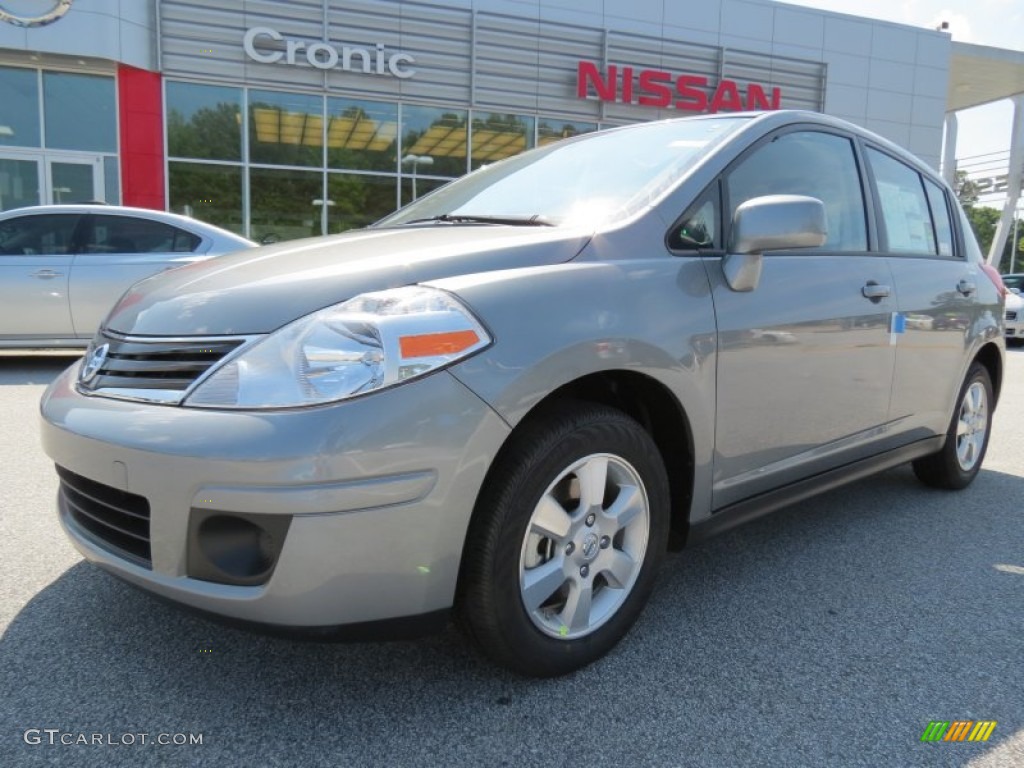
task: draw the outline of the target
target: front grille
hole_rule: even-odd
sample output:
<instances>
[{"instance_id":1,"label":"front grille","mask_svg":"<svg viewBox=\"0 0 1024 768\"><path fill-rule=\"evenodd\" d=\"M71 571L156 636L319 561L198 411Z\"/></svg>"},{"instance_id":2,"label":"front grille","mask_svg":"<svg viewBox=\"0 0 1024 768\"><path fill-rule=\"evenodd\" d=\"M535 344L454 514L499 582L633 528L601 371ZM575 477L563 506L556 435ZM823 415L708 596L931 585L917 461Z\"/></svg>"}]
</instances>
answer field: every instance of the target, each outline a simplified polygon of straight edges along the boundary
<instances>
[{"instance_id":1,"label":"front grille","mask_svg":"<svg viewBox=\"0 0 1024 768\"><path fill-rule=\"evenodd\" d=\"M87 479L58 466L57 471L60 478L60 494L63 507L78 526L87 532L104 548L146 567L151 567L150 530L150 508L146 498Z\"/></svg>"},{"instance_id":2,"label":"front grille","mask_svg":"<svg viewBox=\"0 0 1024 768\"><path fill-rule=\"evenodd\" d=\"M1013 310L1007 310L1005 313L1005 319L1011 321L1017 321L1017 311Z\"/></svg>"},{"instance_id":3,"label":"front grille","mask_svg":"<svg viewBox=\"0 0 1024 768\"><path fill-rule=\"evenodd\" d=\"M214 365L245 342L246 338L206 338L162 340L158 338L152 340L117 336L104 331L93 343L83 363L82 374L77 386L83 393L178 404L192 384ZM105 354L96 368L96 353L105 348Z\"/></svg>"}]
</instances>

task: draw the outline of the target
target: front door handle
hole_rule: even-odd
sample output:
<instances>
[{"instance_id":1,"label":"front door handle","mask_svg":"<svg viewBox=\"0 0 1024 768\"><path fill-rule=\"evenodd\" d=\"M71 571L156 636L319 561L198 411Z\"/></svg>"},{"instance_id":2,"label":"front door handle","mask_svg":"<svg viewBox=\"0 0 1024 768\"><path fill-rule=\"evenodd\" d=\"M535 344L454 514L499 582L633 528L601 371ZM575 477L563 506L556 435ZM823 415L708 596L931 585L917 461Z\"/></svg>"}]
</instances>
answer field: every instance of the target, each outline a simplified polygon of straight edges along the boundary
<instances>
[{"instance_id":1,"label":"front door handle","mask_svg":"<svg viewBox=\"0 0 1024 768\"><path fill-rule=\"evenodd\" d=\"M31 276L41 279L47 280L55 278L63 275L63 273L48 269L41 269L31 273Z\"/></svg>"},{"instance_id":2,"label":"front door handle","mask_svg":"<svg viewBox=\"0 0 1024 768\"><path fill-rule=\"evenodd\" d=\"M872 280L863 286L862 291L862 295L874 302L878 302L882 299L890 296L891 292L890 286L880 284Z\"/></svg>"},{"instance_id":3,"label":"front door handle","mask_svg":"<svg viewBox=\"0 0 1024 768\"><path fill-rule=\"evenodd\" d=\"M969 296L975 292L977 288L974 282L965 278L960 280L957 286L958 292L965 296Z\"/></svg>"}]
</instances>

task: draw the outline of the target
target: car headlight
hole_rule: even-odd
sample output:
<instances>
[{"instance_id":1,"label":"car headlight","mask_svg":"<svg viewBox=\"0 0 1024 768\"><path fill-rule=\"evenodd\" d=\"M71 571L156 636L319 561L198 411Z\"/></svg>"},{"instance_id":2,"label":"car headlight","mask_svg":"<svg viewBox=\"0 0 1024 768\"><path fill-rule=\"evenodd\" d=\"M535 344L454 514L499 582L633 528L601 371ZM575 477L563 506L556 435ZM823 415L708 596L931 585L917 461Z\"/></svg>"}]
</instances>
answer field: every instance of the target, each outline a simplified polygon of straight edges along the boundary
<instances>
[{"instance_id":1,"label":"car headlight","mask_svg":"<svg viewBox=\"0 0 1024 768\"><path fill-rule=\"evenodd\" d=\"M218 368L184 401L186 406L228 408L277 408L313 405L336 401L393 386L451 364L490 344L491 338L479 322L455 297L438 290L417 285L364 294L314 313L282 327Z\"/></svg>"}]
</instances>

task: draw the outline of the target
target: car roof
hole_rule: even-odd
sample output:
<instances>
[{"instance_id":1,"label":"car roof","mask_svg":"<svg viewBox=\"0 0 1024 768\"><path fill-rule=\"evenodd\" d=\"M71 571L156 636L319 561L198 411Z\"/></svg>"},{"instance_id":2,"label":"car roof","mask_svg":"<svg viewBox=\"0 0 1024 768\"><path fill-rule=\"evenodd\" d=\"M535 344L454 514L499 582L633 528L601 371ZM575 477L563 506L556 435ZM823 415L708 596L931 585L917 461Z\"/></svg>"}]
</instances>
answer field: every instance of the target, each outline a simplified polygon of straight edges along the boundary
<instances>
[{"instance_id":1,"label":"car roof","mask_svg":"<svg viewBox=\"0 0 1024 768\"><path fill-rule=\"evenodd\" d=\"M881 148L938 181L942 180L936 169L925 163L906 149L878 134L846 120L822 113L805 110L783 110L739 112L726 112L707 115L698 115L668 118L663 120L631 124L610 129L618 131L642 130L646 126L656 123L744 118L748 120L748 124L739 130L739 134L748 131L763 133L793 125L805 125L810 124L851 133ZM595 134L586 134L576 139L584 139Z\"/></svg>"},{"instance_id":2,"label":"car roof","mask_svg":"<svg viewBox=\"0 0 1024 768\"><path fill-rule=\"evenodd\" d=\"M29 206L7 210L0 212L0 222L17 216L32 215L75 214L96 214L130 216L158 221L179 226L192 232L210 237L220 237L233 239L241 243L249 244L254 242L240 235L207 222L167 211L127 206L118 206L96 203L94 204L68 204Z\"/></svg>"}]
</instances>

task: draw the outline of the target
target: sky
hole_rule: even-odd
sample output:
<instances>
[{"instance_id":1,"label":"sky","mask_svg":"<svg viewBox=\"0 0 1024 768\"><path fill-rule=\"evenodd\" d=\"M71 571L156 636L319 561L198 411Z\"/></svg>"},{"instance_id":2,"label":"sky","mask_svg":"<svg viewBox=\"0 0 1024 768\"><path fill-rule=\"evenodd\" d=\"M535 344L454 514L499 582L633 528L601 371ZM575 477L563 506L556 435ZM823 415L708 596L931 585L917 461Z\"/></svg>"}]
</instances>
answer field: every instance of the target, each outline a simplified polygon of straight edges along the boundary
<instances>
[{"instance_id":1,"label":"sky","mask_svg":"<svg viewBox=\"0 0 1024 768\"><path fill-rule=\"evenodd\" d=\"M948 23L953 40L1020 51L1024 51L1024 0L784 0L790 4L934 29L943 21ZM970 175L983 176L1006 172L1013 110L1010 102L1006 100L958 113L957 167L967 169ZM993 205L1000 201L983 201Z\"/></svg>"}]
</instances>

